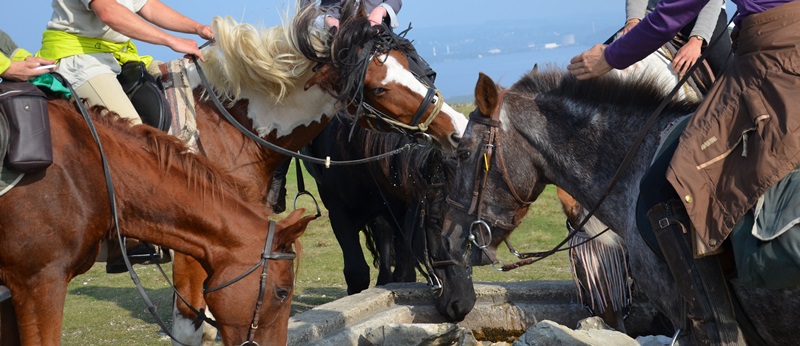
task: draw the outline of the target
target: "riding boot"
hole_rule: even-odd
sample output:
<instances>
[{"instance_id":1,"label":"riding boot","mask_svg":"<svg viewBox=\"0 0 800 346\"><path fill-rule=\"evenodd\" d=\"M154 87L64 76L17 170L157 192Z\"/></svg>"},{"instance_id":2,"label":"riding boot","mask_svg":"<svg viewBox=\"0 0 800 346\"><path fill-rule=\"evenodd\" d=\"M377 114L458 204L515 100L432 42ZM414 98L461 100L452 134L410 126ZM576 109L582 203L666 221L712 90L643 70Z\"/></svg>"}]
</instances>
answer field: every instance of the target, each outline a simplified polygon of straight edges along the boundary
<instances>
[{"instance_id":1,"label":"riding boot","mask_svg":"<svg viewBox=\"0 0 800 346\"><path fill-rule=\"evenodd\" d=\"M736 320L731 294L717 256L708 256L694 260L689 238L691 235L687 226L691 224L682 203L676 199L663 203L658 203L648 211L648 216L662 252L677 285L678 290L685 301L693 340L696 345L721 345L744 344L745 340Z\"/></svg>"},{"instance_id":2,"label":"riding boot","mask_svg":"<svg viewBox=\"0 0 800 346\"><path fill-rule=\"evenodd\" d=\"M272 182L267 195L267 203L271 206L274 213L279 214L286 210L286 198L287 194L286 185L286 175L290 166L291 160L288 159L279 166L274 173Z\"/></svg>"},{"instance_id":3,"label":"riding boot","mask_svg":"<svg viewBox=\"0 0 800 346\"><path fill-rule=\"evenodd\" d=\"M162 249L157 249L152 245L130 238L126 240L126 251L131 264L140 264L163 263L170 262L171 256L163 254ZM106 255L106 273L110 274L128 272L119 243L116 239L106 240L107 257Z\"/></svg>"}]
</instances>

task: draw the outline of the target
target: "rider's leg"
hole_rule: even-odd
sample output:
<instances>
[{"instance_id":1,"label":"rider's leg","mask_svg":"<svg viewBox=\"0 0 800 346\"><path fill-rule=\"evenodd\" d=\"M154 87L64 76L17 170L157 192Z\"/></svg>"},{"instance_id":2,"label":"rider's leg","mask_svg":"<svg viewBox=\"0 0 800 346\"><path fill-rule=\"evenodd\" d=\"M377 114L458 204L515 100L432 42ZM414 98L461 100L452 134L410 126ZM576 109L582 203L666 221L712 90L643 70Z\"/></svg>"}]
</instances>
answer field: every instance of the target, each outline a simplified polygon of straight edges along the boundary
<instances>
[{"instance_id":1,"label":"rider's leg","mask_svg":"<svg viewBox=\"0 0 800 346\"><path fill-rule=\"evenodd\" d=\"M80 86L75 91L79 97L87 99L90 104L95 105L102 105L117 113L122 117L131 120L132 125L142 124L140 118L133 105L126 95L114 74L100 74L91 78Z\"/></svg>"}]
</instances>

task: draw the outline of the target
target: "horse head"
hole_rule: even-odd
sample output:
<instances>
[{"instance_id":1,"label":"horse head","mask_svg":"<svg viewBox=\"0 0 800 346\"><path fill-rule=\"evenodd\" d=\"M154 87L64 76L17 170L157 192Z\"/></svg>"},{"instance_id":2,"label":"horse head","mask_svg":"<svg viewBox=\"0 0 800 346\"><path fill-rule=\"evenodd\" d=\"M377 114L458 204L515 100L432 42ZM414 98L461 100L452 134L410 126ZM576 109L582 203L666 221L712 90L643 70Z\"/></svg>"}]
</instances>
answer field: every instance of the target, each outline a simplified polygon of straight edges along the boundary
<instances>
[{"instance_id":1,"label":"horse head","mask_svg":"<svg viewBox=\"0 0 800 346\"><path fill-rule=\"evenodd\" d=\"M217 319L217 326L225 343L232 345L247 344L254 341L259 345L285 345L288 337L288 326L286 322L289 318L295 278L293 245L299 247L298 238L304 233L309 221L314 220L314 216L303 216L304 210L299 208L285 218L277 222L275 229L270 231L265 240L253 241L253 246L264 250L260 258L243 256L239 254L220 254L221 257L243 258L253 260L237 266L230 266L220 272L213 272L204 284L206 301ZM229 286L250 287L253 289L225 289ZM252 314L243 314L242 311L252 311Z\"/></svg>"},{"instance_id":2,"label":"horse head","mask_svg":"<svg viewBox=\"0 0 800 346\"><path fill-rule=\"evenodd\" d=\"M481 73L475 89L476 109L471 113L469 123L456 152L458 169L451 183L459 188L452 188L447 199L449 206L443 222L444 240L452 257L461 259L466 265L493 265L502 264L496 258L497 246L509 237L510 233L519 225L526 214L530 204L543 191L547 181L540 170L527 160L515 160L513 165L506 165L505 158L529 157L532 151L519 136L505 118L505 108L514 106L503 105L503 98L507 91L501 89L487 76Z\"/></svg>"},{"instance_id":3,"label":"horse head","mask_svg":"<svg viewBox=\"0 0 800 346\"><path fill-rule=\"evenodd\" d=\"M386 25L372 26L361 10L362 2L347 2L342 11L339 29L326 32L315 26L314 22L321 12L312 6L297 16L297 29L301 38L319 37L320 33L328 34L326 44L320 45L318 40L301 39L299 43L307 57L319 62L314 75L306 84L307 88L317 85L337 98L341 105L347 107L348 112L357 116L361 125L385 131L397 131L411 135L427 133L446 151L453 151L457 145L466 124L464 117L449 106L416 61L418 58L410 41L394 33Z\"/></svg>"}]
</instances>

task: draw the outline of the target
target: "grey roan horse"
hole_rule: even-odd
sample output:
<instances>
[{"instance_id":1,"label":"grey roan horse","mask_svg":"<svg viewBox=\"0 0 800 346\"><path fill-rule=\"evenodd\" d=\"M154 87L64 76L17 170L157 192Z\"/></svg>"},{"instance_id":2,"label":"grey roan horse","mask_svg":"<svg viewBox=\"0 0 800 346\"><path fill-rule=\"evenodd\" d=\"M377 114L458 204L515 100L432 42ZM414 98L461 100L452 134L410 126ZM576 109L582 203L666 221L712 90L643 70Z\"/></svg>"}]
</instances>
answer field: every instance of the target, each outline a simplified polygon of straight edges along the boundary
<instances>
[{"instance_id":1,"label":"grey roan horse","mask_svg":"<svg viewBox=\"0 0 800 346\"><path fill-rule=\"evenodd\" d=\"M477 106L457 150L458 164L456 176L448 200L450 205L443 224L443 235L453 258L464 258L472 265L484 264L493 260L497 247L518 225L532 201L540 195L546 184L554 184L564 189L584 206L594 206L606 190L620 163L645 122L666 95L646 79L625 81L608 77L579 82L562 70L539 71L535 68L508 89L502 92L489 77L481 74L475 92ZM674 101L665 108L615 187L600 206L595 215L623 238L629 250L631 273L640 291L678 327L686 320L680 297L668 268L644 241L637 229L635 203L639 193L639 184L657 148L660 130L676 119L691 112L692 105ZM747 287L733 280L731 286L756 330L768 344L795 344L797 324L800 319L800 296L798 290L766 290Z\"/></svg>"}]
</instances>

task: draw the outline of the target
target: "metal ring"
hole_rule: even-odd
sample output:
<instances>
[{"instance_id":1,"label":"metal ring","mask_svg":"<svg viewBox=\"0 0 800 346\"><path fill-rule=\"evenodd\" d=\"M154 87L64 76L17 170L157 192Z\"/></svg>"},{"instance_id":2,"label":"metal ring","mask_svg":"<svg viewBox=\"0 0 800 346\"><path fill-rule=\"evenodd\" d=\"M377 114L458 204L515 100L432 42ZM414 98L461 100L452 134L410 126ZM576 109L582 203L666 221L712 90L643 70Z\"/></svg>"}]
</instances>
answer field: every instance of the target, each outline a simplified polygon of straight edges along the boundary
<instances>
[{"instance_id":1,"label":"metal ring","mask_svg":"<svg viewBox=\"0 0 800 346\"><path fill-rule=\"evenodd\" d=\"M488 223L481 219L474 221L470 226L469 233L473 236L470 240L480 249L486 249L491 243L493 238L492 236L491 227ZM487 243L482 245L477 243L477 236L474 235L472 231L475 229L475 225L481 226L485 227L489 237Z\"/></svg>"}]
</instances>

